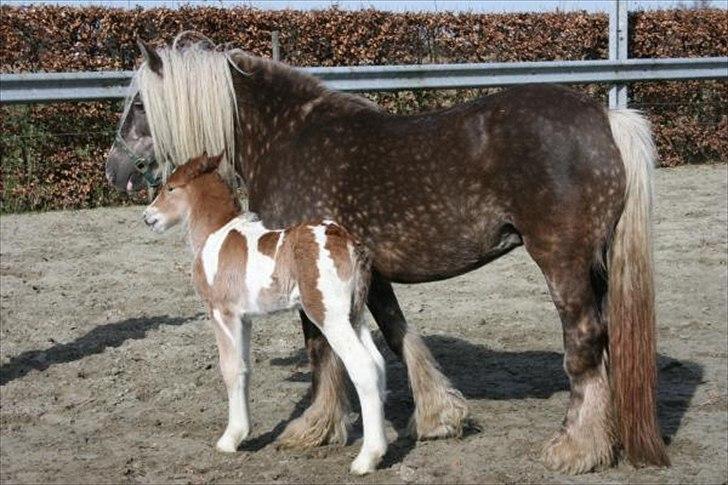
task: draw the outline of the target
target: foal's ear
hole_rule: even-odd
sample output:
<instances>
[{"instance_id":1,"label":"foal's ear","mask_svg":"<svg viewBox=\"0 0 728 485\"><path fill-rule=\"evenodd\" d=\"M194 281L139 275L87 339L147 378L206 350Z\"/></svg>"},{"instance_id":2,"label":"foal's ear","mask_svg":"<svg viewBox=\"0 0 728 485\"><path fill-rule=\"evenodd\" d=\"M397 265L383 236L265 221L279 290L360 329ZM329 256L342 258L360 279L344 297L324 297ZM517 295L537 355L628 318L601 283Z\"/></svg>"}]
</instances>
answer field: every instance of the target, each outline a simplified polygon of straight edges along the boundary
<instances>
[{"instance_id":1,"label":"foal's ear","mask_svg":"<svg viewBox=\"0 0 728 485\"><path fill-rule=\"evenodd\" d=\"M201 167L201 173L210 173L214 171L218 168L223 157L225 152L224 151L219 154L214 156L210 156L204 155L204 161Z\"/></svg>"},{"instance_id":2,"label":"foal's ear","mask_svg":"<svg viewBox=\"0 0 728 485\"><path fill-rule=\"evenodd\" d=\"M163 63L160 57L156 52L155 49L143 41L142 39L138 38L137 43L140 50L145 61L151 70L159 76L162 77L163 73Z\"/></svg>"}]
</instances>

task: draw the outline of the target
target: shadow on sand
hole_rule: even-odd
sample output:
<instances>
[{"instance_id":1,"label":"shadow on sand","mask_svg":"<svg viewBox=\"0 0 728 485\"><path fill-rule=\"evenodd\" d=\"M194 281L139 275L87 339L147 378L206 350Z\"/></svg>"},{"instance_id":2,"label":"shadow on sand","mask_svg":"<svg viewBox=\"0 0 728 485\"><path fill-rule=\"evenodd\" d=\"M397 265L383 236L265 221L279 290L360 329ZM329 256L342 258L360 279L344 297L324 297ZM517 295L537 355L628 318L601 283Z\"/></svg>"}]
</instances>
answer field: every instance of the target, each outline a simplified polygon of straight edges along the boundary
<instances>
[{"instance_id":1,"label":"shadow on sand","mask_svg":"<svg viewBox=\"0 0 728 485\"><path fill-rule=\"evenodd\" d=\"M527 351L513 352L494 350L453 337L429 336L424 339L451 382L469 399L509 400L531 398L546 399L556 393L568 391L568 381L562 367L563 354L549 351ZM202 314L185 317L173 317L165 316L134 318L99 326L70 343L53 345L50 349L24 352L0 367L0 386L24 376L33 370L44 371L54 365L79 360L87 356L100 353L109 347L118 347L126 341L144 338L148 332L164 325L178 326L199 318ZM703 382L703 367L694 362L679 360L659 354L660 384L658 411L663 431L668 442L679 428L698 385ZM386 349L384 353L387 360L387 386L390 391L385 408L386 417L398 431L398 439L392 444L384 461L384 467L399 462L411 451L415 444L407 431L407 422L415 407L408 386L405 366ZM310 396L306 394L296 405L288 419L280 422L272 430L245 442L241 449L252 451L259 450L272 443L290 420L300 416L309 404ZM270 360L272 365L289 366L306 362L306 352L302 349L287 357ZM293 372L288 380L299 381L311 380L309 373ZM473 425L465 431L465 436L478 432L477 426ZM386 348L380 338L377 343L381 350ZM361 430L361 422L354 428Z\"/></svg>"},{"instance_id":2,"label":"shadow on sand","mask_svg":"<svg viewBox=\"0 0 728 485\"><path fill-rule=\"evenodd\" d=\"M46 350L33 350L24 352L17 356L11 358L9 362L0 367L0 386L24 376L33 370L44 371L53 365L76 361L90 355L101 353L108 347L118 347L128 340L135 340L144 338L148 331L156 329L164 325L178 326L201 317L202 313L194 316L184 317L176 317L162 316L133 318L98 326L86 334L69 343L61 344L56 344Z\"/></svg>"},{"instance_id":3,"label":"shadow on sand","mask_svg":"<svg viewBox=\"0 0 728 485\"><path fill-rule=\"evenodd\" d=\"M556 393L569 391L568 380L563 369L563 353L548 351L529 351L511 352L491 349L458 338L442 336L429 336L424 339L447 377L469 399L508 400L533 398L546 399ZM698 385L703 382L703 367L695 362L678 360L664 355L658 355L658 366L660 370L658 413L665 439L669 443L680 426ZM385 467L401 461L415 446L415 442L407 431L407 423L415 407L408 386L405 367L388 349L384 352L387 362L387 387L390 391L385 408L386 417L398 431L398 439L391 444L383 463ZM256 450L274 441L288 421L282 421L270 432L256 438ZM306 361L305 351L301 350L288 357L270 360L272 365L294 365ZM310 396L306 395L296 406L288 420L298 417L308 405ZM296 381L311 379L307 373L294 372L289 379ZM473 424L464 432L465 437L479 432L477 425ZM387 347L380 338L377 342L380 349ZM359 421L357 428L362 429Z\"/></svg>"}]
</instances>

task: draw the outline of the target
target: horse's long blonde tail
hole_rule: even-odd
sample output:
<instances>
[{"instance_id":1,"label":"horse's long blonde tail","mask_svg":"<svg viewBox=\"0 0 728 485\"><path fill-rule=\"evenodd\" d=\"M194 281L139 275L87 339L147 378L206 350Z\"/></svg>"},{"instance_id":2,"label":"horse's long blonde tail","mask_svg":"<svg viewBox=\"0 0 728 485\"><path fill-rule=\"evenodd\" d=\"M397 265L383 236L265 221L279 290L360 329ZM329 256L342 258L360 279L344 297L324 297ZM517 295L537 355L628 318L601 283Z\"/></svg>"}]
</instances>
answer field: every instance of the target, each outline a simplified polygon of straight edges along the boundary
<instances>
[{"instance_id":1,"label":"horse's long blonde tail","mask_svg":"<svg viewBox=\"0 0 728 485\"><path fill-rule=\"evenodd\" d=\"M608 279L609 365L610 380L620 439L629 460L634 464L669 466L669 461L656 417L656 335L651 223L653 170L656 154L649 123L639 112L632 110L609 110L608 116L614 140L619 149L625 167L626 181L625 205L611 242L609 250Z\"/></svg>"}]
</instances>

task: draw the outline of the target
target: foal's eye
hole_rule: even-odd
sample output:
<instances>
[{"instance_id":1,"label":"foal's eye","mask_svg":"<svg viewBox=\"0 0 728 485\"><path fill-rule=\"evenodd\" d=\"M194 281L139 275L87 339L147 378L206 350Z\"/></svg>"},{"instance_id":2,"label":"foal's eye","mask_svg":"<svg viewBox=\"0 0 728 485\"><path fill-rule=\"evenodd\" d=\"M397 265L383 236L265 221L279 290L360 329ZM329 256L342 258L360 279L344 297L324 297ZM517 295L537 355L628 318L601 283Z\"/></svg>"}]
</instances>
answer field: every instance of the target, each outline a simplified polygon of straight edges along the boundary
<instances>
[{"instance_id":1,"label":"foal's eye","mask_svg":"<svg viewBox=\"0 0 728 485\"><path fill-rule=\"evenodd\" d=\"M167 186L167 191L169 192L173 191L175 187L171 186Z\"/></svg>"}]
</instances>

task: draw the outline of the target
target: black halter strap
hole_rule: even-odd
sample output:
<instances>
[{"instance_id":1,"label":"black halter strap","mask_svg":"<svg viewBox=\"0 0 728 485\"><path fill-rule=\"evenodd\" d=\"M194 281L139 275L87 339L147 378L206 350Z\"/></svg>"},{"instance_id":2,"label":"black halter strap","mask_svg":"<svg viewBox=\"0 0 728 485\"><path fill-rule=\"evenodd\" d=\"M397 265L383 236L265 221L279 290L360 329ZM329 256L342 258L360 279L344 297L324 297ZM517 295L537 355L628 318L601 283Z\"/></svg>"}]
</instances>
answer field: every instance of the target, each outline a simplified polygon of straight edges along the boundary
<instances>
[{"instance_id":1,"label":"black halter strap","mask_svg":"<svg viewBox=\"0 0 728 485\"><path fill-rule=\"evenodd\" d=\"M154 165L154 161L144 156L139 155L133 152L121 136L117 133L114 141L117 143L128 158L134 165L138 172L140 172L144 178L147 184L151 187L158 187L161 183L161 178L157 177L155 178L151 171L151 167Z\"/></svg>"}]
</instances>

